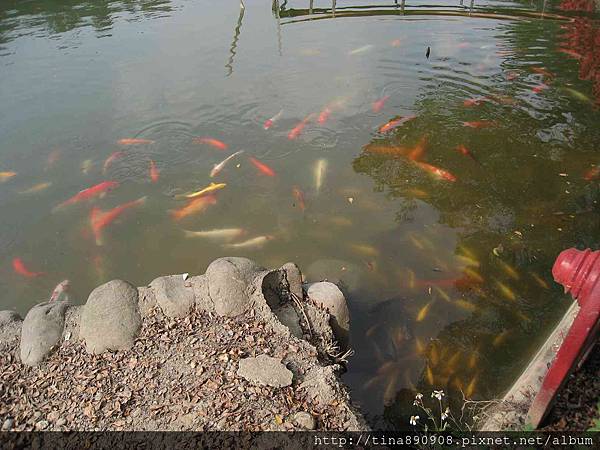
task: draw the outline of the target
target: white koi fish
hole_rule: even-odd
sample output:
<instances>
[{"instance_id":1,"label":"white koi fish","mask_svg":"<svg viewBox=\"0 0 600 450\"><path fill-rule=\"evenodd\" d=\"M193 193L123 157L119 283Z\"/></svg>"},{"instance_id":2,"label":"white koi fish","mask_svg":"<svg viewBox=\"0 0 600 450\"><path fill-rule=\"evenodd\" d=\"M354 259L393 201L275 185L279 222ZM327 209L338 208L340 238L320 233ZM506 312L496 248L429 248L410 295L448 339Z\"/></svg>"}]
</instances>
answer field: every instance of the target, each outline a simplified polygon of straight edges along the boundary
<instances>
[{"instance_id":1,"label":"white koi fish","mask_svg":"<svg viewBox=\"0 0 600 450\"><path fill-rule=\"evenodd\" d=\"M245 230L241 228L224 228L222 229L217 229L198 231L194 231L184 230L184 233L187 238L202 238L210 240L228 242L244 234Z\"/></svg>"},{"instance_id":2,"label":"white koi fish","mask_svg":"<svg viewBox=\"0 0 600 450\"><path fill-rule=\"evenodd\" d=\"M236 156L244 152L244 150L240 150L240 151L234 153L226 158L221 162L217 164L216 163L210 173L210 177L213 177L220 173L227 163L228 162Z\"/></svg>"}]
</instances>

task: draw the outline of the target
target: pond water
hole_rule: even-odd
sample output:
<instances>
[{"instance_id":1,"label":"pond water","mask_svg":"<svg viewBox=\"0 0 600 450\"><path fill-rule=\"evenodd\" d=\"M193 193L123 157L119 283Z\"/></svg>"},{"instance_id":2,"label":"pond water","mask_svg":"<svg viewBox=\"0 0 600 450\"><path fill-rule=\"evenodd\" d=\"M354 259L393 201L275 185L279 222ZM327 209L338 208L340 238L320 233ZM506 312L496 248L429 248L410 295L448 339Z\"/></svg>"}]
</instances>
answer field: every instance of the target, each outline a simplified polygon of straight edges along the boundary
<instances>
[{"instance_id":1,"label":"pond water","mask_svg":"<svg viewBox=\"0 0 600 450\"><path fill-rule=\"evenodd\" d=\"M309 278L341 279L351 307L353 357L344 378L374 424L406 429L415 393L443 389L459 403L461 390L476 400L495 398L507 388L571 302L553 282L550 271L557 253L570 246L599 248L600 240L600 111L600 29L593 1L469 2L349 2L299 1L250 1L241 9L239 1L143 0L102 1L6 1L0 7L0 307L24 312L49 295L58 281L71 279L71 298L82 304L95 285L119 277L140 286L165 273L203 273L210 262L220 256L247 256L270 268L294 260ZM213 183L226 184L192 201L182 197ZM212 167L242 149L212 178ZM186 231L220 231L195 235Z\"/></svg>"}]
</instances>

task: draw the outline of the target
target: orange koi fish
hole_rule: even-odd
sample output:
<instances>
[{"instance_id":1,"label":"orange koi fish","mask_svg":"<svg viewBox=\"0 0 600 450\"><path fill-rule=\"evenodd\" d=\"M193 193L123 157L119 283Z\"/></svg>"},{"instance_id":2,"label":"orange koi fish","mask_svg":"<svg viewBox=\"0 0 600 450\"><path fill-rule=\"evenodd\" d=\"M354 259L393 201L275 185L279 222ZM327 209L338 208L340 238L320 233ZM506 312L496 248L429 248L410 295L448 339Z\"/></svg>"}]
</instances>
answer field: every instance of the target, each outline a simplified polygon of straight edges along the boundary
<instances>
[{"instance_id":1,"label":"orange koi fish","mask_svg":"<svg viewBox=\"0 0 600 450\"><path fill-rule=\"evenodd\" d=\"M281 116L283 113L283 109L281 109L278 113L269 119L268 119L264 122L263 127L264 130L268 130Z\"/></svg>"},{"instance_id":2,"label":"orange koi fish","mask_svg":"<svg viewBox=\"0 0 600 450\"><path fill-rule=\"evenodd\" d=\"M116 151L111 154L105 161L103 167L103 173L107 173L106 172L112 163L116 160L124 156L124 152L118 151Z\"/></svg>"},{"instance_id":3,"label":"orange koi fish","mask_svg":"<svg viewBox=\"0 0 600 450\"><path fill-rule=\"evenodd\" d=\"M124 145L136 145L149 144L153 144L155 141L147 139L137 138L123 138L125 139L120 139L117 144Z\"/></svg>"},{"instance_id":4,"label":"orange koi fish","mask_svg":"<svg viewBox=\"0 0 600 450\"><path fill-rule=\"evenodd\" d=\"M384 133L389 131L399 126L400 126L409 121L416 118L415 114L408 116L402 117L395 119L393 119L388 122L380 127L378 130L380 133Z\"/></svg>"},{"instance_id":5,"label":"orange koi fish","mask_svg":"<svg viewBox=\"0 0 600 450\"><path fill-rule=\"evenodd\" d=\"M193 199L185 206L177 210L171 211L171 215L174 220L178 221L188 216L198 213L202 212L207 209L211 205L217 204L217 198L213 195L208 195Z\"/></svg>"},{"instance_id":6,"label":"orange koi fish","mask_svg":"<svg viewBox=\"0 0 600 450\"><path fill-rule=\"evenodd\" d=\"M480 128L485 128L492 127L496 126L496 123L492 121L486 120L482 120L484 121L467 121L463 122L463 126L473 128L479 129Z\"/></svg>"},{"instance_id":7,"label":"orange koi fish","mask_svg":"<svg viewBox=\"0 0 600 450\"><path fill-rule=\"evenodd\" d=\"M572 57L576 59L581 59L582 57L582 55L572 50L563 48L560 48L557 50Z\"/></svg>"},{"instance_id":8,"label":"orange koi fish","mask_svg":"<svg viewBox=\"0 0 600 450\"><path fill-rule=\"evenodd\" d=\"M294 186L292 191L293 195L296 200L301 211L304 212L305 210L305 204L304 193L296 186Z\"/></svg>"},{"instance_id":9,"label":"orange koi fish","mask_svg":"<svg viewBox=\"0 0 600 450\"><path fill-rule=\"evenodd\" d=\"M329 106L325 106L323 110L320 113L317 120L319 124L325 124L329 118L332 112L332 110Z\"/></svg>"},{"instance_id":10,"label":"orange koi fish","mask_svg":"<svg viewBox=\"0 0 600 450\"><path fill-rule=\"evenodd\" d=\"M309 114L288 133L288 139L291 140L296 139L300 134L308 123L311 118L312 118L312 114Z\"/></svg>"},{"instance_id":11,"label":"orange koi fish","mask_svg":"<svg viewBox=\"0 0 600 450\"><path fill-rule=\"evenodd\" d=\"M385 104L390 97L389 95L385 95L372 103L372 110L374 113L378 113L384 108Z\"/></svg>"},{"instance_id":12,"label":"orange koi fish","mask_svg":"<svg viewBox=\"0 0 600 450\"><path fill-rule=\"evenodd\" d=\"M423 162L415 161L415 163L418 167L440 179L446 180L447 181L454 182L457 180L455 176L448 171L432 165Z\"/></svg>"},{"instance_id":13,"label":"orange koi fish","mask_svg":"<svg viewBox=\"0 0 600 450\"><path fill-rule=\"evenodd\" d=\"M198 138L194 138L193 142L199 144L204 144L209 145L215 148L223 151L227 149L228 145L221 141L217 139L209 137L196 137Z\"/></svg>"},{"instance_id":14,"label":"orange koi fish","mask_svg":"<svg viewBox=\"0 0 600 450\"><path fill-rule=\"evenodd\" d=\"M150 174L151 181L155 183L156 182L158 181L160 172L157 168L155 162L152 160L150 160L149 174Z\"/></svg>"},{"instance_id":15,"label":"orange koi fish","mask_svg":"<svg viewBox=\"0 0 600 450\"><path fill-rule=\"evenodd\" d=\"M464 107L478 106L489 100L488 98L484 97L475 97L477 98L472 98L464 100L463 103Z\"/></svg>"},{"instance_id":16,"label":"orange koi fish","mask_svg":"<svg viewBox=\"0 0 600 450\"><path fill-rule=\"evenodd\" d=\"M62 203L56 207L59 208L80 202L88 200L92 198L103 194L107 192L112 189L118 187L119 183L114 181L105 181L96 185L81 191L74 196Z\"/></svg>"},{"instance_id":17,"label":"orange koi fish","mask_svg":"<svg viewBox=\"0 0 600 450\"><path fill-rule=\"evenodd\" d=\"M586 181L592 181L599 178L600 176L600 166L597 166L593 167L587 171L586 172L583 177Z\"/></svg>"},{"instance_id":18,"label":"orange koi fish","mask_svg":"<svg viewBox=\"0 0 600 450\"><path fill-rule=\"evenodd\" d=\"M420 159L421 159L425 151L425 146L427 141L427 137L423 136L415 146L411 149L407 156L409 160L416 161Z\"/></svg>"},{"instance_id":19,"label":"orange koi fish","mask_svg":"<svg viewBox=\"0 0 600 450\"><path fill-rule=\"evenodd\" d=\"M104 212L97 207L93 208L90 213L90 224L96 240L96 245L102 245L102 230L107 226L113 222L126 211L131 208L139 206L144 204L146 200L146 196L142 198L126 203Z\"/></svg>"},{"instance_id":20,"label":"orange koi fish","mask_svg":"<svg viewBox=\"0 0 600 450\"><path fill-rule=\"evenodd\" d=\"M537 94L538 93L542 92L542 91L547 89L550 87L546 84L544 83L540 83L542 84L537 85L532 88L532 92Z\"/></svg>"},{"instance_id":21,"label":"orange koi fish","mask_svg":"<svg viewBox=\"0 0 600 450\"><path fill-rule=\"evenodd\" d=\"M15 172L10 171L6 171L4 172L0 172L0 183L4 182L8 180L17 175L17 173Z\"/></svg>"},{"instance_id":22,"label":"orange koi fish","mask_svg":"<svg viewBox=\"0 0 600 450\"><path fill-rule=\"evenodd\" d=\"M38 277L46 274L43 272L33 272L27 269L24 264L21 258L18 257L13 259L12 263L14 271L18 274L26 277L31 278Z\"/></svg>"},{"instance_id":23,"label":"orange koi fish","mask_svg":"<svg viewBox=\"0 0 600 450\"><path fill-rule=\"evenodd\" d=\"M459 145L458 145L456 149L457 151L458 152L463 155L469 157L474 161L478 163L480 162L478 161L467 147L461 144Z\"/></svg>"},{"instance_id":24,"label":"orange koi fish","mask_svg":"<svg viewBox=\"0 0 600 450\"><path fill-rule=\"evenodd\" d=\"M276 175L273 169L256 159L257 158L250 157L250 162L263 174L272 177Z\"/></svg>"},{"instance_id":25,"label":"orange koi fish","mask_svg":"<svg viewBox=\"0 0 600 450\"><path fill-rule=\"evenodd\" d=\"M555 75L544 68L542 67L532 67L531 70L535 73L542 75L545 77L550 78L554 78Z\"/></svg>"},{"instance_id":26,"label":"orange koi fish","mask_svg":"<svg viewBox=\"0 0 600 450\"><path fill-rule=\"evenodd\" d=\"M369 144L362 148L367 152L374 154L389 156L397 158L407 156L411 149L403 146L389 146L377 145Z\"/></svg>"}]
</instances>

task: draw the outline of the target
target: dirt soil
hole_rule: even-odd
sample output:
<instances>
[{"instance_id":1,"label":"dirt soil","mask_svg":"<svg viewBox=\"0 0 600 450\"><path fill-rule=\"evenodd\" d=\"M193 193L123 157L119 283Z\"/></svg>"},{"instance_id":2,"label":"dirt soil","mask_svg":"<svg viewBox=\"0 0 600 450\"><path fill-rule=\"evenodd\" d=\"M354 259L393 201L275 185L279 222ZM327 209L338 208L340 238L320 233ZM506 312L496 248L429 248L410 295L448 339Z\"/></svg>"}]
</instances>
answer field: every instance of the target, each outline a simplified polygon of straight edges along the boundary
<instances>
[{"instance_id":1,"label":"dirt soil","mask_svg":"<svg viewBox=\"0 0 600 450\"><path fill-rule=\"evenodd\" d=\"M552 410L544 423L543 431L585 431L592 427L595 419L599 418L598 405L600 398L600 348L597 344L580 370L571 375L560 393Z\"/></svg>"},{"instance_id":2,"label":"dirt soil","mask_svg":"<svg viewBox=\"0 0 600 450\"><path fill-rule=\"evenodd\" d=\"M182 319L167 318L156 307L143 321L142 331L131 350L94 355L87 353L82 342L74 339L64 342L41 366L34 368L23 366L14 356L15 347L0 358L0 425L15 430L279 430L306 429L306 413L301 426L293 415L303 411L313 417L315 430L344 430L352 420L347 392L336 387L337 398L325 404L309 399L304 388L299 385L307 368L314 367L318 356L314 347L292 336L285 338L271 331L251 313L234 318L217 317L209 313L195 312ZM283 388L255 385L236 374L240 358L262 354L280 358L294 374L293 385Z\"/></svg>"}]
</instances>

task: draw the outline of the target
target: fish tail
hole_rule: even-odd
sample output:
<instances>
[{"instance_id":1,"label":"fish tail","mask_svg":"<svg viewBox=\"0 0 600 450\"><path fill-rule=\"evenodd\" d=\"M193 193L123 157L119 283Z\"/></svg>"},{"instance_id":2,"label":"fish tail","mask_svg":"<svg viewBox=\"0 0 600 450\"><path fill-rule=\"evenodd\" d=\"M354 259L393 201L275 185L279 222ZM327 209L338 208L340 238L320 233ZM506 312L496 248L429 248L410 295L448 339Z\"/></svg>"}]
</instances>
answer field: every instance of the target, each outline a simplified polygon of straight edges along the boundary
<instances>
[{"instance_id":1,"label":"fish tail","mask_svg":"<svg viewBox=\"0 0 600 450\"><path fill-rule=\"evenodd\" d=\"M196 233L192 231L187 230L183 230L185 238L192 238L196 237Z\"/></svg>"}]
</instances>

